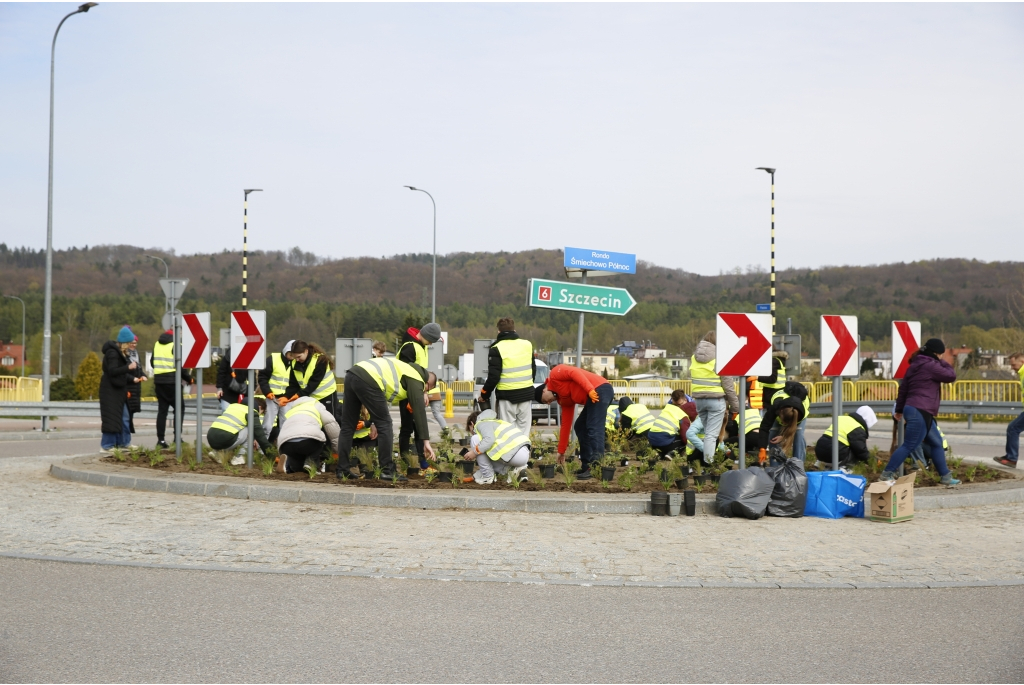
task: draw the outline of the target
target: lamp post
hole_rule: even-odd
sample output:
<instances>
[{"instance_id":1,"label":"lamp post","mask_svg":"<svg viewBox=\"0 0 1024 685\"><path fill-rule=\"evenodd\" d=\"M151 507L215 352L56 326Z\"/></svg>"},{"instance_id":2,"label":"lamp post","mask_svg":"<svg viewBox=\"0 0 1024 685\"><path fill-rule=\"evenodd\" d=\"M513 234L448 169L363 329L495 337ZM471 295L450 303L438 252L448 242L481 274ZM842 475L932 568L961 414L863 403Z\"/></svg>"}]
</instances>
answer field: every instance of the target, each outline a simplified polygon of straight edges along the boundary
<instances>
[{"instance_id":1,"label":"lamp post","mask_svg":"<svg viewBox=\"0 0 1024 685\"><path fill-rule=\"evenodd\" d=\"M243 216L243 261L242 306L242 311L247 310L247 198L249 193L256 192L262 192L262 189L244 189Z\"/></svg>"},{"instance_id":2,"label":"lamp post","mask_svg":"<svg viewBox=\"0 0 1024 685\"><path fill-rule=\"evenodd\" d=\"M59 345L59 351L58 372L58 376L62 378L62 355L63 357L62 348L62 335L58 333Z\"/></svg>"},{"instance_id":3,"label":"lamp post","mask_svg":"<svg viewBox=\"0 0 1024 685\"><path fill-rule=\"evenodd\" d=\"M45 269L44 308L42 360L42 400L48 403L50 395L50 361L52 286L52 221L53 187L53 145L54 123L54 80L55 46L59 31L64 22L73 15L87 12L99 3L88 2L79 6L77 10L66 15L60 22L55 31L51 47L50 107L49 114L49 147L48 180L47 231ZM44 432L48 430L49 415L43 412L41 428Z\"/></svg>"},{"instance_id":4,"label":"lamp post","mask_svg":"<svg viewBox=\"0 0 1024 685\"><path fill-rule=\"evenodd\" d=\"M772 320L772 334L775 335L776 331L776 281L775 258L775 230L774 197L774 178L775 168L763 167L758 167L757 170L763 170L770 174L771 178L771 262L770 266L771 270L770 281L770 305Z\"/></svg>"},{"instance_id":5,"label":"lamp post","mask_svg":"<svg viewBox=\"0 0 1024 685\"><path fill-rule=\"evenodd\" d=\"M21 375L24 379L25 373L26 338L26 326L25 324L26 318L25 314L26 310L24 301L18 297L9 295L5 295L4 297L10 299L18 300L21 304L23 312L22 321L22 341L21 364Z\"/></svg>"},{"instance_id":6,"label":"lamp post","mask_svg":"<svg viewBox=\"0 0 1024 685\"><path fill-rule=\"evenodd\" d=\"M411 190L426 193L431 200L433 207L433 264L432 287L432 303L431 322L436 322L436 203L433 197L428 191L407 185L405 187Z\"/></svg>"},{"instance_id":7,"label":"lamp post","mask_svg":"<svg viewBox=\"0 0 1024 685\"><path fill-rule=\"evenodd\" d=\"M148 255L142 255L147 258L159 261L164 265L165 269L165 279L169 279L169 269L167 263L161 258L156 256ZM169 302L165 296L165 315L169 308Z\"/></svg>"}]
</instances>

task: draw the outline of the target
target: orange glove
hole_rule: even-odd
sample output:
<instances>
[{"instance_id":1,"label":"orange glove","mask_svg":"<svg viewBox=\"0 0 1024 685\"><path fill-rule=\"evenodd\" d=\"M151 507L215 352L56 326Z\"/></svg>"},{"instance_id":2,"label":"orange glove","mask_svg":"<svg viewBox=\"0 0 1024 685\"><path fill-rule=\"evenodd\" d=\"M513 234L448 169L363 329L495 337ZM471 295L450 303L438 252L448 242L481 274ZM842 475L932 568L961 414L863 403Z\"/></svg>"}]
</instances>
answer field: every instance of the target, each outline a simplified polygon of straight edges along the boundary
<instances>
[{"instance_id":1,"label":"orange glove","mask_svg":"<svg viewBox=\"0 0 1024 685\"><path fill-rule=\"evenodd\" d=\"M288 398L284 397L283 397L276 400L278 404L280 407L284 407L288 404L289 400Z\"/></svg>"},{"instance_id":2,"label":"orange glove","mask_svg":"<svg viewBox=\"0 0 1024 685\"><path fill-rule=\"evenodd\" d=\"M364 422L361 420L357 422L356 430L362 430L364 427Z\"/></svg>"},{"instance_id":3,"label":"orange glove","mask_svg":"<svg viewBox=\"0 0 1024 685\"><path fill-rule=\"evenodd\" d=\"M272 401L276 399L274 393L271 392L266 394L266 399Z\"/></svg>"},{"instance_id":4,"label":"orange glove","mask_svg":"<svg viewBox=\"0 0 1024 685\"><path fill-rule=\"evenodd\" d=\"M767 460L767 456L766 449L762 448L759 450L759 454L758 457L759 463L763 463Z\"/></svg>"},{"instance_id":5,"label":"orange glove","mask_svg":"<svg viewBox=\"0 0 1024 685\"><path fill-rule=\"evenodd\" d=\"M593 403L597 403L599 400L598 394L596 390L596 389L589 391L588 395L590 399Z\"/></svg>"}]
</instances>

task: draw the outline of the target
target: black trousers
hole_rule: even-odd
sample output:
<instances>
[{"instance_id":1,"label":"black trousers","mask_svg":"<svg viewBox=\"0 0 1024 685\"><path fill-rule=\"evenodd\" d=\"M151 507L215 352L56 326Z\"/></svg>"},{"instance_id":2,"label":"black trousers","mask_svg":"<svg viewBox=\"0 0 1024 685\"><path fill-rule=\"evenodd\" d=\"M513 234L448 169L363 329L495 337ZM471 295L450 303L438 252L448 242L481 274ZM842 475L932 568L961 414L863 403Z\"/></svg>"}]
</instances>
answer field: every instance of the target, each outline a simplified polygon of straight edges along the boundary
<instances>
[{"instance_id":1,"label":"black trousers","mask_svg":"<svg viewBox=\"0 0 1024 685\"><path fill-rule=\"evenodd\" d=\"M338 449L338 470L345 471L351 467L350 456L353 445L353 437L360 418L361 409L365 406L378 432L377 445L378 461L383 472L392 473L395 469L392 455L393 437L393 425L385 395L374 383L365 381L350 371L345 375L342 411Z\"/></svg>"},{"instance_id":2,"label":"black trousers","mask_svg":"<svg viewBox=\"0 0 1024 685\"><path fill-rule=\"evenodd\" d=\"M156 423L157 442L165 442L166 422L169 410L173 410L175 398L174 384L154 384L154 388L158 404Z\"/></svg>"},{"instance_id":3,"label":"black trousers","mask_svg":"<svg viewBox=\"0 0 1024 685\"><path fill-rule=\"evenodd\" d=\"M415 434L415 425L413 415L410 409L409 401L407 399L399 402L400 428L398 440L399 452L399 456L404 457L408 454L410 440ZM426 463L421 442L413 440L420 463L420 468L426 468Z\"/></svg>"},{"instance_id":4,"label":"black trousers","mask_svg":"<svg viewBox=\"0 0 1024 685\"><path fill-rule=\"evenodd\" d=\"M280 446L280 454L286 457L285 469L287 473L294 473L302 471L307 458L313 458L318 468L320 463L324 446L324 442L311 438L289 440Z\"/></svg>"}]
</instances>

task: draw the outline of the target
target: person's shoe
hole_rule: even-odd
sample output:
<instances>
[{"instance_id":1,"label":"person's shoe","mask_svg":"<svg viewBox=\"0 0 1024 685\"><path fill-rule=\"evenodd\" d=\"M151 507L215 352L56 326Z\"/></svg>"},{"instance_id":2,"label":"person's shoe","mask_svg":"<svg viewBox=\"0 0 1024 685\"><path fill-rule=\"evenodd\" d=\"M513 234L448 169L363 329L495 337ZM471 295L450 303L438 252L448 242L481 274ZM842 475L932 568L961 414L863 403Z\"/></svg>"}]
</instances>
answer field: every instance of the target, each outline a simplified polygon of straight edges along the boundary
<instances>
[{"instance_id":1,"label":"person's shoe","mask_svg":"<svg viewBox=\"0 0 1024 685\"><path fill-rule=\"evenodd\" d=\"M1017 464L1017 460L1011 460L1004 456L997 457L993 457L993 460L1001 465L1012 468L1016 468Z\"/></svg>"},{"instance_id":2,"label":"person's shoe","mask_svg":"<svg viewBox=\"0 0 1024 685\"><path fill-rule=\"evenodd\" d=\"M524 482L530 480L526 473L528 466L521 466L510 471L508 475L508 482L511 483L516 479L520 482Z\"/></svg>"},{"instance_id":3,"label":"person's shoe","mask_svg":"<svg viewBox=\"0 0 1024 685\"><path fill-rule=\"evenodd\" d=\"M348 469L336 469L335 474L339 480L359 480L364 479L364 475L356 468L353 467Z\"/></svg>"},{"instance_id":4,"label":"person's shoe","mask_svg":"<svg viewBox=\"0 0 1024 685\"><path fill-rule=\"evenodd\" d=\"M948 473L940 478L940 484L950 487L960 485L961 481L953 477L951 473Z\"/></svg>"},{"instance_id":5,"label":"person's shoe","mask_svg":"<svg viewBox=\"0 0 1024 685\"><path fill-rule=\"evenodd\" d=\"M230 464L234 466L238 466L246 463L247 457L243 454L237 454L231 459Z\"/></svg>"},{"instance_id":6,"label":"person's shoe","mask_svg":"<svg viewBox=\"0 0 1024 685\"><path fill-rule=\"evenodd\" d=\"M593 478L590 468L588 467L583 470L579 471L576 475L576 480L588 480Z\"/></svg>"},{"instance_id":7,"label":"person's shoe","mask_svg":"<svg viewBox=\"0 0 1024 685\"><path fill-rule=\"evenodd\" d=\"M155 444L157 448L165 449L169 449L169 444L165 441L159 441Z\"/></svg>"},{"instance_id":8,"label":"person's shoe","mask_svg":"<svg viewBox=\"0 0 1024 685\"><path fill-rule=\"evenodd\" d=\"M407 477L398 473L394 471L382 471L378 479L384 481L399 482L407 482Z\"/></svg>"},{"instance_id":9,"label":"person's shoe","mask_svg":"<svg viewBox=\"0 0 1024 685\"><path fill-rule=\"evenodd\" d=\"M879 479L881 481L892 481L898 479L898 473L890 471L884 471L880 474Z\"/></svg>"},{"instance_id":10,"label":"person's shoe","mask_svg":"<svg viewBox=\"0 0 1024 685\"><path fill-rule=\"evenodd\" d=\"M495 477L493 473L489 477L485 478L480 478L480 470L472 477L477 484L484 485L491 484L495 482Z\"/></svg>"}]
</instances>

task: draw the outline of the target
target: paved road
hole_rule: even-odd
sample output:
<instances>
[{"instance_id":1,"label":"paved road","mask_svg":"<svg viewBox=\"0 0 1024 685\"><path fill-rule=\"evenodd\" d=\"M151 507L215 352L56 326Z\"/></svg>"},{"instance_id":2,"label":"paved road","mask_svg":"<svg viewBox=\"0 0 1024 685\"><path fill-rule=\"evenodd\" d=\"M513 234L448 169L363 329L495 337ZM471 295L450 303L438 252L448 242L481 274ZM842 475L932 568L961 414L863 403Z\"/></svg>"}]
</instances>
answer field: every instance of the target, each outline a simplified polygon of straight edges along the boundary
<instances>
[{"instance_id":1,"label":"paved road","mask_svg":"<svg viewBox=\"0 0 1024 685\"><path fill-rule=\"evenodd\" d=\"M143 569L0 559L0 681L392 682L845 682L1023 682L1024 587L928 590L718 590L504 585Z\"/></svg>"},{"instance_id":2,"label":"paved road","mask_svg":"<svg viewBox=\"0 0 1024 685\"><path fill-rule=\"evenodd\" d=\"M51 440L0 441L0 459L15 457L57 456L73 456L99 453L99 438L88 438L86 439Z\"/></svg>"}]
</instances>

